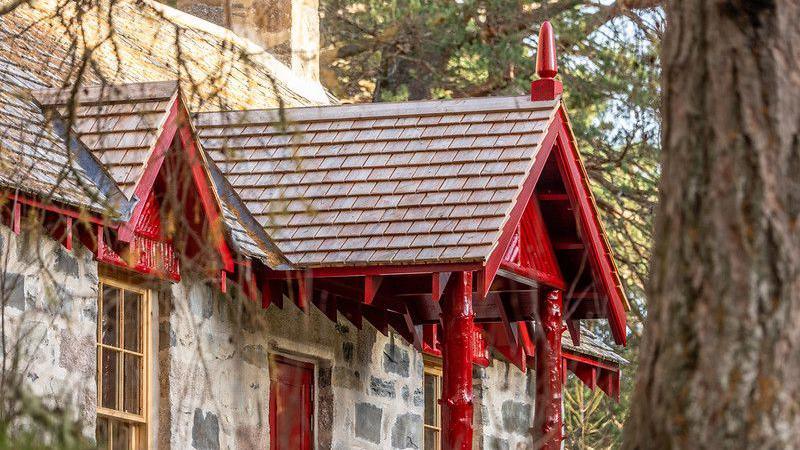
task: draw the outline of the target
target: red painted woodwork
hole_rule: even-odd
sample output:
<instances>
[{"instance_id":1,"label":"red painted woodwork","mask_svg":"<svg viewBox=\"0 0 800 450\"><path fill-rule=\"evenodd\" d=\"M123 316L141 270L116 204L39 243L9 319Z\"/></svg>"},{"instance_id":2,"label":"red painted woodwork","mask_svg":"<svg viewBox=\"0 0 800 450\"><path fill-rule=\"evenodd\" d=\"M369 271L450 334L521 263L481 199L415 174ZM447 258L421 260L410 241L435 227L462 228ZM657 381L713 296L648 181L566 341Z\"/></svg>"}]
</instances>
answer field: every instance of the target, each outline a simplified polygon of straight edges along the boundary
<instances>
[{"instance_id":1,"label":"red painted woodwork","mask_svg":"<svg viewBox=\"0 0 800 450\"><path fill-rule=\"evenodd\" d=\"M226 242L223 222L219 204L206 169L207 165L203 154L199 151L187 119L187 124L182 126L178 131L180 141L188 159L192 176L201 204L206 215L206 220L210 227L210 235L218 250L224 270L230 272L234 271L232 254Z\"/></svg>"},{"instance_id":2,"label":"red painted woodwork","mask_svg":"<svg viewBox=\"0 0 800 450\"><path fill-rule=\"evenodd\" d=\"M626 312L622 288L618 283L617 271L610 252L610 246L606 240L591 191L586 173L570 131L565 113L560 109L559 116L559 127L557 160L572 204L576 209L581 235L588 245L588 250L591 256L590 262L608 300L608 318L613 337L618 344L625 345L626 341Z\"/></svg>"},{"instance_id":3,"label":"red painted woodwork","mask_svg":"<svg viewBox=\"0 0 800 450\"><path fill-rule=\"evenodd\" d=\"M455 450L459 449L472 450L473 432L472 422L473 414L472 364L475 341L474 313L472 307L472 272L457 272L452 275L445 292L445 297L442 304L443 340L443 381L441 405L442 428L441 441L442 449Z\"/></svg>"},{"instance_id":4,"label":"red painted woodwork","mask_svg":"<svg viewBox=\"0 0 800 450\"><path fill-rule=\"evenodd\" d=\"M559 289L565 289L565 283L558 264L536 197L532 196L524 212L519 225L519 265L524 268L533 268L537 281Z\"/></svg>"},{"instance_id":5,"label":"red painted woodwork","mask_svg":"<svg viewBox=\"0 0 800 450\"><path fill-rule=\"evenodd\" d=\"M485 298L510 243L517 230L519 223L533 193L539 178L559 133L560 125L551 124L544 138L540 149L536 156L532 167L523 184L516 201L502 230L496 246L488 258L482 272L478 293L481 299Z\"/></svg>"},{"instance_id":6,"label":"red painted woodwork","mask_svg":"<svg viewBox=\"0 0 800 450\"><path fill-rule=\"evenodd\" d=\"M178 128L178 118L180 107L179 101L175 100L170 107L163 126L145 166L144 170L134 190L134 196L139 199L146 199L150 194L154 184L163 164L165 157L171 146ZM122 242L131 242L134 237L135 229L139 222L139 217L146 206L144 201L139 201L135 206L129 221L121 225L116 238Z\"/></svg>"},{"instance_id":7,"label":"red painted woodwork","mask_svg":"<svg viewBox=\"0 0 800 450\"><path fill-rule=\"evenodd\" d=\"M282 357L274 357L273 362L270 366L270 390L269 409L270 431L270 449L277 450L311 450L313 446L313 424L314 400L313 396L314 370L311 364Z\"/></svg>"},{"instance_id":8,"label":"red painted woodwork","mask_svg":"<svg viewBox=\"0 0 800 450\"><path fill-rule=\"evenodd\" d=\"M155 195L151 190L144 202L140 202L144 205L139 214L132 241L126 250L126 254L124 258L102 240L101 249L97 256L97 260L110 264L135 270L140 273L154 275L178 281L180 277L179 259L171 242L163 237L160 215L160 206Z\"/></svg>"},{"instance_id":9,"label":"red painted woodwork","mask_svg":"<svg viewBox=\"0 0 800 450\"><path fill-rule=\"evenodd\" d=\"M554 78L557 74L557 64L555 46L555 40L553 30L550 22L545 20L540 29L537 52L536 59L536 71L538 76L542 78Z\"/></svg>"},{"instance_id":10,"label":"red painted woodwork","mask_svg":"<svg viewBox=\"0 0 800 450\"><path fill-rule=\"evenodd\" d=\"M560 450L561 446L563 422L562 413L562 400L563 364L561 350L561 338L564 328L562 321L562 292L557 290L552 290L543 295L540 300L536 339L536 391L533 436L534 448L545 450Z\"/></svg>"},{"instance_id":11,"label":"red painted woodwork","mask_svg":"<svg viewBox=\"0 0 800 450\"><path fill-rule=\"evenodd\" d=\"M422 274L441 272L474 271L482 269L481 265L477 263L453 263L450 264L389 265L365 266L343 267L332 267L312 268L305 270L311 277L316 278L357 277L361 277L371 275L399 275ZM272 278L282 279L286 277L286 272L282 271L271 271L265 277Z\"/></svg>"},{"instance_id":12,"label":"red painted woodwork","mask_svg":"<svg viewBox=\"0 0 800 450\"><path fill-rule=\"evenodd\" d=\"M536 60L536 68L537 74L540 78L532 82L531 89L531 100L538 101L553 100L559 97L563 91L563 86L561 82L554 79L557 74L557 63L555 47L555 40L551 24L547 21L542 24L539 36Z\"/></svg>"}]
</instances>

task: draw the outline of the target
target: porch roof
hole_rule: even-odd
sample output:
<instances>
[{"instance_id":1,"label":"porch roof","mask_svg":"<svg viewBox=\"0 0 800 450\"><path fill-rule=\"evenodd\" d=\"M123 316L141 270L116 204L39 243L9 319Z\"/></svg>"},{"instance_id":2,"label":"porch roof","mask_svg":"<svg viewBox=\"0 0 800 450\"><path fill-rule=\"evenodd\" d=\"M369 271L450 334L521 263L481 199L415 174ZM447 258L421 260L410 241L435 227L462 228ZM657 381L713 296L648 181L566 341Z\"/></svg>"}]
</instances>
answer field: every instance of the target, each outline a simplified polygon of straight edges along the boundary
<instances>
[{"instance_id":1,"label":"porch roof","mask_svg":"<svg viewBox=\"0 0 800 450\"><path fill-rule=\"evenodd\" d=\"M264 226L287 258L299 267L320 267L389 264L430 264L452 262L484 262L497 244L500 232L540 149L544 134L560 105L559 100L533 102L525 96L300 108L285 110L238 111L197 114L195 121L201 142L227 176L257 220Z\"/></svg>"}]
</instances>

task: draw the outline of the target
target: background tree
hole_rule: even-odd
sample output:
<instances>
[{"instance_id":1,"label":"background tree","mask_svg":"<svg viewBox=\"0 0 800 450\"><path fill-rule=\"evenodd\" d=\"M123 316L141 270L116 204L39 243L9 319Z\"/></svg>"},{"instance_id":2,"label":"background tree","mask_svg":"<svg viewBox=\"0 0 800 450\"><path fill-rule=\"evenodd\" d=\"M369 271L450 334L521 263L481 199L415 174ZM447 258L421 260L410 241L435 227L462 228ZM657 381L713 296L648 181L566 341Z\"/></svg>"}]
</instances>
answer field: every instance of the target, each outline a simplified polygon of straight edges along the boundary
<instances>
[{"instance_id":1,"label":"background tree","mask_svg":"<svg viewBox=\"0 0 800 450\"><path fill-rule=\"evenodd\" d=\"M734 1L687 0L667 2L668 26L664 41L663 174L657 218L647 326L631 419L627 429L626 449L661 448L800 448L800 412L797 407L800 394L800 301L800 183L797 175L800 168L800 28L797 21L800 5L795 1Z\"/></svg>"}]
</instances>

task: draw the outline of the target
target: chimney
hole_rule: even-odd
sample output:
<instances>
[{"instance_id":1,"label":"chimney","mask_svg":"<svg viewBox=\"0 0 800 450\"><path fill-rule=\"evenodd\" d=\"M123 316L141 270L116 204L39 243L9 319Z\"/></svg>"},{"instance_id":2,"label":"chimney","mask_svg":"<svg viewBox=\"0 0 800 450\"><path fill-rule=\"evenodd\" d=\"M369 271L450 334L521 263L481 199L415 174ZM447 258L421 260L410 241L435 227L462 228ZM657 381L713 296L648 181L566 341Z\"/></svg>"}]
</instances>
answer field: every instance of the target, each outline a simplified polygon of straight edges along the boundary
<instances>
[{"instance_id":1,"label":"chimney","mask_svg":"<svg viewBox=\"0 0 800 450\"><path fill-rule=\"evenodd\" d=\"M160 0L185 12L230 29L240 36L245 37L257 43L282 62L291 68L298 77L315 82L319 81L319 0Z\"/></svg>"}]
</instances>

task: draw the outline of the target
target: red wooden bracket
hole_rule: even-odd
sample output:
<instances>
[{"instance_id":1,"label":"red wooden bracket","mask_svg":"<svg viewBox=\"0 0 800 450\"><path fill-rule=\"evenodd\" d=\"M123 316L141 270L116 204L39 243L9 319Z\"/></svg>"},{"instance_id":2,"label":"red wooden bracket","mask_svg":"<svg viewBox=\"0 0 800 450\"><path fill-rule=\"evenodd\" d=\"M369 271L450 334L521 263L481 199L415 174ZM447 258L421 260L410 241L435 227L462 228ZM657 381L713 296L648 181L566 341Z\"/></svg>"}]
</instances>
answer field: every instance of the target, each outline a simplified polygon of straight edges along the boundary
<instances>
[{"instance_id":1,"label":"red wooden bracket","mask_svg":"<svg viewBox=\"0 0 800 450\"><path fill-rule=\"evenodd\" d=\"M575 346L580 346L581 326L579 320L567 320L567 327L572 341Z\"/></svg>"},{"instance_id":2,"label":"red wooden bracket","mask_svg":"<svg viewBox=\"0 0 800 450\"><path fill-rule=\"evenodd\" d=\"M438 303L441 299L445 288L450 277L453 272L436 272L432 274L432 300Z\"/></svg>"},{"instance_id":3,"label":"red wooden bracket","mask_svg":"<svg viewBox=\"0 0 800 450\"><path fill-rule=\"evenodd\" d=\"M372 303L380 287L384 277L372 275L367 275L364 279L364 303L368 305Z\"/></svg>"},{"instance_id":4,"label":"red wooden bracket","mask_svg":"<svg viewBox=\"0 0 800 450\"><path fill-rule=\"evenodd\" d=\"M21 231L21 205L19 201L15 201L13 205L12 224L12 229L13 233L19 235Z\"/></svg>"},{"instance_id":5,"label":"red wooden bracket","mask_svg":"<svg viewBox=\"0 0 800 450\"><path fill-rule=\"evenodd\" d=\"M73 218L67 216L66 221L65 245L67 250L71 251L73 248Z\"/></svg>"}]
</instances>

